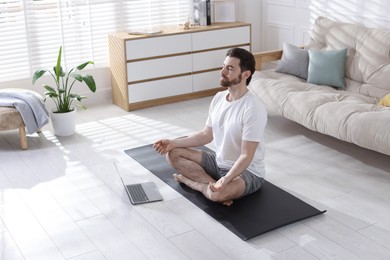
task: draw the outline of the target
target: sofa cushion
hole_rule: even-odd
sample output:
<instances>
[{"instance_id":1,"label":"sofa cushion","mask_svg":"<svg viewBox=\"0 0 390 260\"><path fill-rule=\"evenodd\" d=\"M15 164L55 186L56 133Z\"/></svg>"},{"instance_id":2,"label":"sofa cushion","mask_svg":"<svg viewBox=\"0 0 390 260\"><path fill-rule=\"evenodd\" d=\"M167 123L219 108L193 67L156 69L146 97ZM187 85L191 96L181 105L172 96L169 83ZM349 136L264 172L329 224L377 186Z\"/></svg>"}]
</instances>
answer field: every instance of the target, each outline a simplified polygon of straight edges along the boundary
<instances>
[{"instance_id":1,"label":"sofa cushion","mask_svg":"<svg viewBox=\"0 0 390 260\"><path fill-rule=\"evenodd\" d=\"M288 74L280 73L270 69L271 70L257 71L253 74L252 79L248 87L251 91L261 98L265 104L267 106L267 110L277 113L279 112L279 109L283 103L283 100L291 89L292 88L283 88L287 84L288 85L291 83L302 83L307 82L302 79ZM286 84L279 84L278 82L282 82ZM267 97L263 99L262 97Z\"/></svg>"},{"instance_id":2,"label":"sofa cushion","mask_svg":"<svg viewBox=\"0 0 390 260\"><path fill-rule=\"evenodd\" d=\"M348 48L346 72L346 77L353 81L360 82L362 86L358 91L362 94L380 98L390 91L390 30L386 29L374 29L365 27L361 25L338 22L333 21L323 17L318 17L311 32L311 39L305 48L309 48L328 50L332 50L344 48ZM348 90L348 84L346 89Z\"/></svg>"},{"instance_id":3,"label":"sofa cushion","mask_svg":"<svg viewBox=\"0 0 390 260\"><path fill-rule=\"evenodd\" d=\"M352 115L348 121L348 128L351 139L351 142L363 147L380 152L385 154L390 155L390 108L382 106L370 106L364 111L357 111Z\"/></svg>"},{"instance_id":4,"label":"sofa cushion","mask_svg":"<svg viewBox=\"0 0 390 260\"><path fill-rule=\"evenodd\" d=\"M308 75L308 71L309 57L308 50L299 48L296 46L287 43L283 43L283 52L281 60L278 63L276 70L278 72L285 73L300 77L300 78L307 79Z\"/></svg>"},{"instance_id":5,"label":"sofa cushion","mask_svg":"<svg viewBox=\"0 0 390 260\"><path fill-rule=\"evenodd\" d=\"M266 69L268 70L256 71L254 73L251 81L262 78L275 79L282 81L295 82L306 82L306 80L289 74L281 73L275 71L277 70L273 69Z\"/></svg>"},{"instance_id":6,"label":"sofa cushion","mask_svg":"<svg viewBox=\"0 0 390 260\"><path fill-rule=\"evenodd\" d=\"M315 84L332 86L339 88L345 88L345 82L344 78L346 53L348 52L346 48L340 50L320 51L312 49L309 50L309 56L308 77L307 82Z\"/></svg>"}]
</instances>

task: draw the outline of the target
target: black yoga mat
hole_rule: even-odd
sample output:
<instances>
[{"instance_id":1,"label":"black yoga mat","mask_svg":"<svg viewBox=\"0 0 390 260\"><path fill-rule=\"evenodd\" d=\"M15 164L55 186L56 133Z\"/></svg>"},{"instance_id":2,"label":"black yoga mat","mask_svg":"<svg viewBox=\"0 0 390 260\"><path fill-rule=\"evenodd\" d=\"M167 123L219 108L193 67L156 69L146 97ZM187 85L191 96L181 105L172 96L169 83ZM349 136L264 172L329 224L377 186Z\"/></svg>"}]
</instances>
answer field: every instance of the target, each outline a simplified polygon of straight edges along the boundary
<instances>
[{"instance_id":1,"label":"black yoga mat","mask_svg":"<svg viewBox=\"0 0 390 260\"><path fill-rule=\"evenodd\" d=\"M175 181L172 175L175 171L166 161L165 157L154 151L152 145L148 145L124 151L127 153L127 154L193 203L219 222L243 240L245 240L297 221L324 213L325 211L321 211L267 181L260 190L239 200L235 200L233 204L228 207L218 203L213 202L207 199L199 192L193 190L184 185ZM201 147L201 149L207 150L209 148Z\"/></svg>"}]
</instances>

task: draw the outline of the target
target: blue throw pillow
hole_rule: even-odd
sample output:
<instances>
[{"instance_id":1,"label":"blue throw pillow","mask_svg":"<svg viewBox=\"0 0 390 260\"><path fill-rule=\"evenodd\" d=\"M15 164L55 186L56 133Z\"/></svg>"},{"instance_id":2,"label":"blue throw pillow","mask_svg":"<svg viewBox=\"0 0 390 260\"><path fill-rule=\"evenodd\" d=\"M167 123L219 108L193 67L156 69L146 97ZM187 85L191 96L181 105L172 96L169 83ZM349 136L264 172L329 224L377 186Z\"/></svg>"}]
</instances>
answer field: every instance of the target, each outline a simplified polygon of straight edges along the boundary
<instances>
[{"instance_id":1,"label":"blue throw pillow","mask_svg":"<svg viewBox=\"0 0 390 260\"><path fill-rule=\"evenodd\" d=\"M300 77L301 78L307 79L308 75L308 70L309 58L308 51L300 48L291 44L283 43L283 52L282 57L277 66L276 71L277 72L285 73Z\"/></svg>"},{"instance_id":2,"label":"blue throw pillow","mask_svg":"<svg viewBox=\"0 0 390 260\"><path fill-rule=\"evenodd\" d=\"M339 50L322 51L311 49L309 51L309 56L308 77L307 82L310 83L322 85L326 85L344 89L345 87L345 79L344 79L347 48Z\"/></svg>"}]
</instances>

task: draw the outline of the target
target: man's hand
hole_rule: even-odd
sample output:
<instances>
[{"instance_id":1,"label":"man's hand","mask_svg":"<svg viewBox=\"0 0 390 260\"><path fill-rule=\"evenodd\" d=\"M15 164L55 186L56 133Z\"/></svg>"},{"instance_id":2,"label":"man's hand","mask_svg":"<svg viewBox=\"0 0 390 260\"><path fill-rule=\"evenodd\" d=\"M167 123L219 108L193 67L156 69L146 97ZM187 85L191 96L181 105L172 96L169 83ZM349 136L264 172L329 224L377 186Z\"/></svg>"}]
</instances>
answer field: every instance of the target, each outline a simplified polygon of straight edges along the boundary
<instances>
[{"instance_id":1,"label":"man's hand","mask_svg":"<svg viewBox=\"0 0 390 260\"><path fill-rule=\"evenodd\" d=\"M174 148L172 140L167 139L163 139L158 141L153 144L153 148L154 148L156 152L160 153L162 155L166 154Z\"/></svg>"},{"instance_id":2,"label":"man's hand","mask_svg":"<svg viewBox=\"0 0 390 260\"><path fill-rule=\"evenodd\" d=\"M224 176L214 183L209 183L209 187L212 192L215 192L223 190L225 188L229 181L228 178L227 178ZM221 203L226 206L231 206L233 204L233 200L231 199L230 199L223 202Z\"/></svg>"},{"instance_id":3,"label":"man's hand","mask_svg":"<svg viewBox=\"0 0 390 260\"><path fill-rule=\"evenodd\" d=\"M209 185L210 189L214 192L220 191L224 188L225 188L228 182L228 181L225 176L223 177L222 177L217 181L214 183L210 183Z\"/></svg>"}]
</instances>

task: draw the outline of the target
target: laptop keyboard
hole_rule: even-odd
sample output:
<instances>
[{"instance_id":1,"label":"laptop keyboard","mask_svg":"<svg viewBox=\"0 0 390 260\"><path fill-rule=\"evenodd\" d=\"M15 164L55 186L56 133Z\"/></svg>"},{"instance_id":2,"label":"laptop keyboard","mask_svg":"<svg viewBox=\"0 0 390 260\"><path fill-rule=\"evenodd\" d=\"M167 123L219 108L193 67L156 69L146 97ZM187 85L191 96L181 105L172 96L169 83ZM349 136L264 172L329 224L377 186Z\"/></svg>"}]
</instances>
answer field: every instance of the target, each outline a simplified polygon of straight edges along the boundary
<instances>
[{"instance_id":1,"label":"laptop keyboard","mask_svg":"<svg viewBox=\"0 0 390 260\"><path fill-rule=\"evenodd\" d=\"M128 185L128 187L130 194L131 194L134 201L135 202L144 202L149 201L149 200L141 184L135 184L133 185Z\"/></svg>"}]
</instances>

